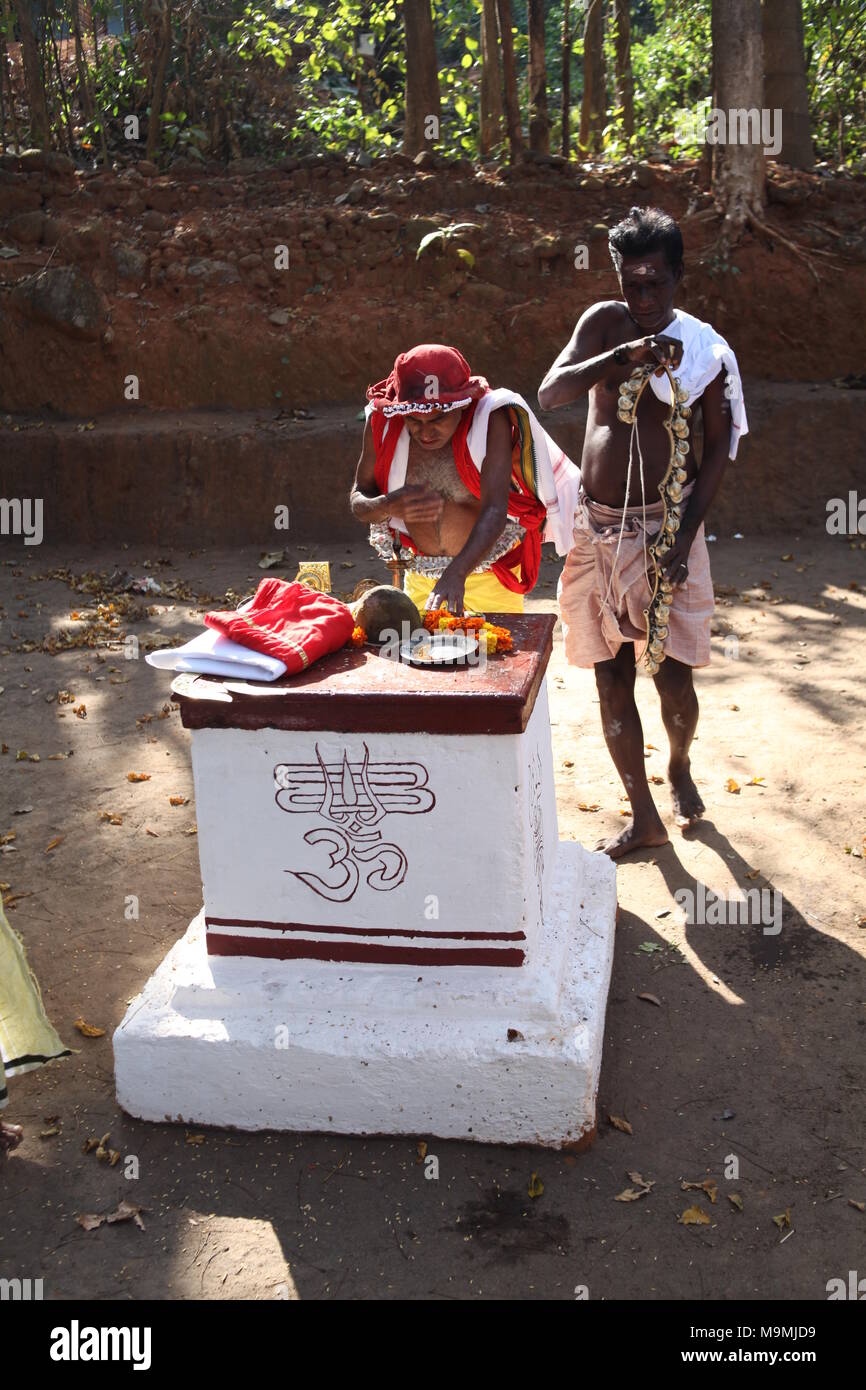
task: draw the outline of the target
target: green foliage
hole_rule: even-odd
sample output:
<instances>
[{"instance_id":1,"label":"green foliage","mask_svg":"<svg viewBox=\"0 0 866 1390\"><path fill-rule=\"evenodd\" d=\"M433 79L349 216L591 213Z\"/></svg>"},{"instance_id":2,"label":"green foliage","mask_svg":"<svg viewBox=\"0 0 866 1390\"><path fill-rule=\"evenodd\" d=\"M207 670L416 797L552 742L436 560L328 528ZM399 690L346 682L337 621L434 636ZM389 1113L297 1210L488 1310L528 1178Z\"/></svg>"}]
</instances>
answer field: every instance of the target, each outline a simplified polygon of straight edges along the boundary
<instances>
[{"instance_id":1,"label":"green foliage","mask_svg":"<svg viewBox=\"0 0 866 1390\"><path fill-rule=\"evenodd\" d=\"M804 33L813 142L818 156L836 163L858 162L862 168L866 146L866 20L862 0L806 0L804 7Z\"/></svg>"},{"instance_id":2,"label":"green foliage","mask_svg":"<svg viewBox=\"0 0 866 1390\"><path fill-rule=\"evenodd\" d=\"M385 154L402 141L406 64L401 0L172 0L173 44L166 73L159 150L201 156L323 149ZM673 156L696 156L703 147L688 137L687 126L711 95L710 0L631 0L635 130L631 151L641 156L661 145ZM866 133L866 29L863 0L803 0L808 87L816 155L833 163L862 164ZM145 134L157 46L153 0L129 0L135 35L108 38L100 31L98 58L94 64L90 16L116 15L116 0L95 0L86 8L79 3L95 117L85 124L82 97L68 44L66 83L82 148L122 145L124 116L138 114ZM431 0L441 101L439 152L453 156L478 156L481 0ZM55 143L62 147L67 139L50 38L71 33L71 0L52 0L52 7L39 6L34 16ZM545 0L548 99L553 149L558 147L564 0ZM604 6L608 110L603 157L615 161L628 153L614 84L614 6ZM584 10L581 0L570 0L572 129L576 133L580 117ZM527 114L528 25L526 0L512 0L513 36L521 109ZM0 27L14 40L13 10L6 5Z\"/></svg>"},{"instance_id":3,"label":"green foliage","mask_svg":"<svg viewBox=\"0 0 866 1390\"><path fill-rule=\"evenodd\" d=\"M467 222L451 224L428 233L421 239L416 252L416 260L420 259L425 250L438 242L443 249L452 240L458 237L465 231L478 230L478 225ZM463 248L458 248L457 253L471 269L474 264L474 257L471 252Z\"/></svg>"}]
</instances>

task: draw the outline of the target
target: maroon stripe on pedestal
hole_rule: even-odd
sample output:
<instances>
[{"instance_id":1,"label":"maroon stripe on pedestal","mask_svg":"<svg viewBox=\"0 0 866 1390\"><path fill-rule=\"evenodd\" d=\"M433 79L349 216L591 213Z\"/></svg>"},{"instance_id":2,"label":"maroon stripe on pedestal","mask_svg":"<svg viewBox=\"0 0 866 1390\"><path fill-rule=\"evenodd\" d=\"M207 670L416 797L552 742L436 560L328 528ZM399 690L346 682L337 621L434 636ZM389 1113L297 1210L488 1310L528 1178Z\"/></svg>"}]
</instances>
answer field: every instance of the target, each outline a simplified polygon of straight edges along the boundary
<instances>
[{"instance_id":1,"label":"maroon stripe on pedestal","mask_svg":"<svg viewBox=\"0 0 866 1390\"><path fill-rule=\"evenodd\" d=\"M252 956L279 959L307 959L351 963L409 964L423 966L470 965L520 967L524 960L524 950L475 947L463 949L423 947L391 947L373 943L332 943L298 940L270 940L258 937L235 936L207 933L208 955L229 956Z\"/></svg>"},{"instance_id":2,"label":"maroon stripe on pedestal","mask_svg":"<svg viewBox=\"0 0 866 1390\"><path fill-rule=\"evenodd\" d=\"M424 930L381 928L354 928L335 925L323 925L311 923L278 922L250 919L229 919L217 917L205 917L207 928L214 926L242 928L253 928L289 932L314 932L326 934L338 934L365 937L400 937L445 940L473 940L489 942L502 941L522 941L526 939L523 931L489 933L466 931L441 932Z\"/></svg>"}]
</instances>

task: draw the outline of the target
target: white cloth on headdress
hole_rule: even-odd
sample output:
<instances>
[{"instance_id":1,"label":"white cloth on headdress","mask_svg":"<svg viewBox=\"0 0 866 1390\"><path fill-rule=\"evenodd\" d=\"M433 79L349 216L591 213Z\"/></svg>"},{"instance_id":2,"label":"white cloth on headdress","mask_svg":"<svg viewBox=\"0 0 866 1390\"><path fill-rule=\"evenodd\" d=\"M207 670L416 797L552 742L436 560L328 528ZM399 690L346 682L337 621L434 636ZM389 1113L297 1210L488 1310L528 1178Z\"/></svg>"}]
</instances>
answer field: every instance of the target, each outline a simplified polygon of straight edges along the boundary
<instances>
[{"instance_id":1,"label":"white cloth on headdress","mask_svg":"<svg viewBox=\"0 0 866 1390\"><path fill-rule=\"evenodd\" d=\"M580 487L580 471L546 432L523 397L505 388L490 389L478 400L467 437L467 444L473 461L480 471L487 453L487 437L490 417L493 411L508 406L514 406L526 412L530 425L539 500L546 506L547 515L542 534L542 542L553 542L559 555L566 555L573 543L574 518ZM402 429L393 454L388 479L388 493L404 486L408 466L409 432L397 418L391 418L385 430L396 428ZM404 532L407 528L400 518L392 515L388 525ZM368 404L366 413L368 419L372 409Z\"/></svg>"},{"instance_id":2,"label":"white cloth on headdress","mask_svg":"<svg viewBox=\"0 0 866 1390\"><path fill-rule=\"evenodd\" d=\"M688 399L682 404L691 405L718 374L721 366L725 366L728 376L726 391L730 402L731 422L729 457L734 460L740 439L749 432L744 402L742 383L736 357L726 340L711 325L680 309L674 309L674 320L660 332L668 336L680 339L683 344L683 359L675 374L680 386L688 392ZM671 388L666 374L649 378L653 393L666 404L670 403Z\"/></svg>"},{"instance_id":3,"label":"white cloth on headdress","mask_svg":"<svg viewBox=\"0 0 866 1390\"><path fill-rule=\"evenodd\" d=\"M243 680L273 681L286 672L286 664L279 659L235 642L214 629L207 628L181 647L157 650L146 654L147 663L158 669L216 675Z\"/></svg>"}]
</instances>

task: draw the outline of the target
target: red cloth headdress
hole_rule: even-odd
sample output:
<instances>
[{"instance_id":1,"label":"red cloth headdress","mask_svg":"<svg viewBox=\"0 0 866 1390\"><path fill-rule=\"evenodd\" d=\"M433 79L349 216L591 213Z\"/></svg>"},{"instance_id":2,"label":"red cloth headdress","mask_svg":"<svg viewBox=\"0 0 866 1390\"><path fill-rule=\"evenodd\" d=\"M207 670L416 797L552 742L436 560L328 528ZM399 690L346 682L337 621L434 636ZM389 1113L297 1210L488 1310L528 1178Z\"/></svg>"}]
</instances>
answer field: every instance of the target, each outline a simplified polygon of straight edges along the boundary
<instances>
[{"instance_id":1,"label":"red cloth headdress","mask_svg":"<svg viewBox=\"0 0 866 1390\"><path fill-rule=\"evenodd\" d=\"M486 378L471 375L468 363L457 349L441 344L421 344L398 356L389 377L369 387L366 394L374 409L388 416L460 409L475 402L490 389Z\"/></svg>"}]
</instances>

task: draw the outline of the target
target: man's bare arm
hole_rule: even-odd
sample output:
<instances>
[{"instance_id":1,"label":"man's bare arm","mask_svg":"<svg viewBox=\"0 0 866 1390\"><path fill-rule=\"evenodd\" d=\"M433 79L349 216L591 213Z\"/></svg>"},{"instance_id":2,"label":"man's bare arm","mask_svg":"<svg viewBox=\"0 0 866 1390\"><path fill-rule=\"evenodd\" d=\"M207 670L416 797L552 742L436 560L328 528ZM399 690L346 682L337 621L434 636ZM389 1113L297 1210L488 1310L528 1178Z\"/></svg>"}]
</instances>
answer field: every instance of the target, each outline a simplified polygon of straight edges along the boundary
<instances>
[{"instance_id":1,"label":"man's bare arm","mask_svg":"<svg viewBox=\"0 0 866 1390\"><path fill-rule=\"evenodd\" d=\"M380 494L375 479L375 448L369 419L364 430L362 452L358 462L350 498L350 507L354 516L361 521L373 523L386 521L398 509L406 523L436 520L441 514L443 502L439 494L423 486L409 485L388 494Z\"/></svg>"},{"instance_id":2,"label":"man's bare arm","mask_svg":"<svg viewBox=\"0 0 866 1390\"><path fill-rule=\"evenodd\" d=\"M547 373L538 391L538 401L541 408L552 410L573 402L588 392L601 379L606 377L623 382L630 376L634 366L646 362L667 360L676 368L681 358L682 346L679 340L660 335L653 335L606 348L607 328L611 321L612 304L594 305L582 315L569 341ZM616 362L615 352L619 352L626 358L623 363Z\"/></svg>"},{"instance_id":3,"label":"man's bare arm","mask_svg":"<svg viewBox=\"0 0 866 1390\"><path fill-rule=\"evenodd\" d=\"M466 579L490 551L506 526L511 470L511 428L506 409L502 408L491 413L488 429L487 451L481 473L480 511L464 546L445 571L435 586L428 603L432 608L446 604L460 612Z\"/></svg>"},{"instance_id":4,"label":"man's bare arm","mask_svg":"<svg viewBox=\"0 0 866 1390\"><path fill-rule=\"evenodd\" d=\"M350 496L350 505L353 515L361 521L378 522L386 520L392 510L386 496L379 492L375 480L375 452L371 426L369 420L365 424L361 454L357 464L355 476Z\"/></svg>"}]
</instances>

